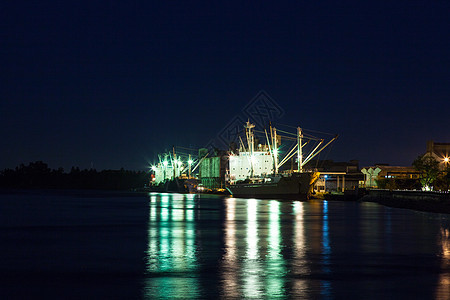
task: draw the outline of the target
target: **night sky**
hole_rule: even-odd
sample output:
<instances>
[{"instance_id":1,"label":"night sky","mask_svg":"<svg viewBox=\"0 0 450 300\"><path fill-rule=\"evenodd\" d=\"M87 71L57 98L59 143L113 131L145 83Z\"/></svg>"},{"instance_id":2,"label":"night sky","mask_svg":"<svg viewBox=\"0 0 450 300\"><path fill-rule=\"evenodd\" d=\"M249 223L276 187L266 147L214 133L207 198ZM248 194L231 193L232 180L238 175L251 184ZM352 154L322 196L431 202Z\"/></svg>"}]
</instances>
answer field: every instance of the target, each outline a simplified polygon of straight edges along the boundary
<instances>
[{"instance_id":1,"label":"night sky","mask_svg":"<svg viewBox=\"0 0 450 300\"><path fill-rule=\"evenodd\" d=\"M262 89L284 110L282 123L341 135L325 157L337 161L360 160L361 167L378 163L407 166L426 149L426 140L450 143L449 116L450 82L450 1L292 1L290 5L276 2L248 3L241 1L227 1L223 4L188 1L120 1L8 1L0 3L0 139L0 169L38 160L46 161L51 168L77 166L81 168L145 170L158 153L175 145L197 148L209 143Z\"/></svg>"}]
</instances>

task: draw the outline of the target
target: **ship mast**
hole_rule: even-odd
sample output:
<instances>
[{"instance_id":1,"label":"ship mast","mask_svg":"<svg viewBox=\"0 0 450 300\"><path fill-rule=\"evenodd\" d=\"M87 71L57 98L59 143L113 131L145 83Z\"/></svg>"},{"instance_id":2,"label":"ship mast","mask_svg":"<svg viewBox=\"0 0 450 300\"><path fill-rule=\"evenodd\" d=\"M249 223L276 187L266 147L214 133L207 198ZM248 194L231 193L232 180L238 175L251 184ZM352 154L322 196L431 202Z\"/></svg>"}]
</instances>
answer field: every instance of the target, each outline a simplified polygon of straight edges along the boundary
<instances>
[{"instance_id":1,"label":"ship mast","mask_svg":"<svg viewBox=\"0 0 450 300\"><path fill-rule=\"evenodd\" d=\"M188 177L190 180L191 176L191 166L192 162L191 158L191 154L189 154L188 165L189 168L188 173L189 171L188 176L190 177Z\"/></svg>"},{"instance_id":2,"label":"ship mast","mask_svg":"<svg viewBox=\"0 0 450 300\"><path fill-rule=\"evenodd\" d=\"M273 131L273 143L272 141L273 148L273 152L275 171L275 175L278 174L278 152L277 147L278 149L277 141L277 137L276 128L274 127L272 131Z\"/></svg>"},{"instance_id":3,"label":"ship mast","mask_svg":"<svg viewBox=\"0 0 450 300\"><path fill-rule=\"evenodd\" d=\"M175 147L174 145L173 147L173 156L174 158L172 162L173 170L173 176L175 180L176 177L176 170L175 170L177 162L176 158Z\"/></svg>"},{"instance_id":4,"label":"ship mast","mask_svg":"<svg viewBox=\"0 0 450 300\"><path fill-rule=\"evenodd\" d=\"M254 171L254 165L253 167L254 161L254 136L253 131L252 129L256 126L253 124L251 124L248 120L245 126L244 126L246 130L246 135L248 143L249 149L250 160L251 170L251 177L253 177Z\"/></svg>"},{"instance_id":5,"label":"ship mast","mask_svg":"<svg viewBox=\"0 0 450 300\"><path fill-rule=\"evenodd\" d=\"M297 130L297 141L298 147L297 151L298 161L298 172L303 172L302 146L302 138L303 136L302 131L300 127L298 127Z\"/></svg>"}]
</instances>

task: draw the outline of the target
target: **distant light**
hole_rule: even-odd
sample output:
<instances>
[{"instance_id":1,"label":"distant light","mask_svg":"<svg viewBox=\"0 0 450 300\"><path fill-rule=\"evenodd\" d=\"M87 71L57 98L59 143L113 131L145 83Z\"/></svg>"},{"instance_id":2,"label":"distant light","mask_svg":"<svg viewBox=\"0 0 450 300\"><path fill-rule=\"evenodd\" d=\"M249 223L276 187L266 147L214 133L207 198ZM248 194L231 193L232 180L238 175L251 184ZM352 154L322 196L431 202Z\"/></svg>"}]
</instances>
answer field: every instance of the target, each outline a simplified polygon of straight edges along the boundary
<instances>
[{"instance_id":1,"label":"distant light","mask_svg":"<svg viewBox=\"0 0 450 300\"><path fill-rule=\"evenodd\" d=\"M449 161L449 157L445 157L444 160L444 162L448 163Z\"/></svg>"},{"instance_id":2,"label":"distant light","mask_svg":"<svg viewBox=\"0 0 450 300\"><path fill-rule=\"evenodd\" d=\"M192 164L193 162L193 160L188 160L188 164Z\"/></svg>"},{"instance_id":3,"label":"distant light","mask_svg":"<svg viewBox=\"0 0 450 300\"><path fill-rule=\"evenodd\" d=\"M155 166L153 166L151 167L153 171L156 171L157 169L157 167Z\"/></svg>"},{"instance_id":4,"label":"distant light","mask_svg":"<svg viewBox=\"0 0 450 300\"><path fill-rule=\"evenodd\" d=\"M422 190L425 191L431 191L432 190L430 186L426 185L427 186L422 187Z\"/></svg>"},{"instance_id":5,"label":"distant light","mask_svg":"<svg viewBox=\"0 0 450 300\"><path fill-rule=\"evenodd\" d=\"M328 175L324 175L324 178L327 179L328 177Z\"/></svg>"},{"instance_id":6,"label":"distant light","mask_svg":"<svg viewBox=\"0 0 450 300\"><path fill-rule=\"evenodd\" d=\"M278 154L278 150L276 149L275 148L273 152L275 156Z\"/></svg>"},{"instance_id":7,"label":"distant light","mask_svg":"<svg viewBox=\"0 0 450 300\"><path fill-rule=\"evenodd\" d=\"M178 166L181 166L182 165L182 161L180 159L178 162Z\"/></svg>"},{"instance_id":8,"label":"distant light","mask_svg":"<svg viewBox=\"0 0 450 300\"><path fill-rule=\"evenodd\" d=\"M168 164L167 160L166 162L165 160L163 163L164 166L167 166Z\"/></svg>"}]
</instances>

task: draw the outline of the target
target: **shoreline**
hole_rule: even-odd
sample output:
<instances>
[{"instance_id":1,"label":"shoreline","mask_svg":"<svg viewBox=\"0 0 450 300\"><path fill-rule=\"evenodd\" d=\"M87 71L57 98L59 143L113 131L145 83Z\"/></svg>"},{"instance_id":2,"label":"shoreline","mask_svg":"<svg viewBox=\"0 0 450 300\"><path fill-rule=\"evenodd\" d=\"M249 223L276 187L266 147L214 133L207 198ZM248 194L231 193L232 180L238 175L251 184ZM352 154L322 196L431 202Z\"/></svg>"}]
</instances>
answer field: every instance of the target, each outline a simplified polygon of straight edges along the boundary
<instances>
[{"instance_id":1,"label":"shoreline","mask_svg":"<svg viewBox=\"0 0 450 300\"><path fill-rule=\"evenodd\" d=\"M368 202L377 203L388 207L408 209L419 211L437 213L450 214L450 193L414 191L365 190L347 191L344 193L334 193L317 195L310 200L343 201ZM44 189L32 188L26 189L4 188L0 188L0 194L10 194L27 192L32 193L46 192L59 193L72 193L74 192L80 196L84 196L92 192L98 192L104 196L148 196L149 192L140 189L128 190L83 189ZM217 195L221 197L226 195Z\"/></svg>"},{"instance_id":2,"label":"shoreline","mask_svg":"<svg viewBox=\"0 0 450 300\"><path fill-rule=\"evenodd\" d=\"M368 190L367 194L358 199L357 201L378 203L385 206L397 208L404 208L419 211L438 213L450 214L450 194L448 193L433 192L413 191L400 191L378 190Z\"/></svg>"},{"instance_id":3,"label":"shoreline","mask_svg":"<svg viewBox=\"0 0 450 300\"><path fill-rule=\"evenodd\" d=\"M330 193L314 197L313 199L331 201L344 201L367 202L377 203L388 207L409 209L417 211L450 214L450 193L440 192L431 192L402 190L369 190L361 189L354 191L345 191L345 193Z\"/></svg>"}]
</instances>

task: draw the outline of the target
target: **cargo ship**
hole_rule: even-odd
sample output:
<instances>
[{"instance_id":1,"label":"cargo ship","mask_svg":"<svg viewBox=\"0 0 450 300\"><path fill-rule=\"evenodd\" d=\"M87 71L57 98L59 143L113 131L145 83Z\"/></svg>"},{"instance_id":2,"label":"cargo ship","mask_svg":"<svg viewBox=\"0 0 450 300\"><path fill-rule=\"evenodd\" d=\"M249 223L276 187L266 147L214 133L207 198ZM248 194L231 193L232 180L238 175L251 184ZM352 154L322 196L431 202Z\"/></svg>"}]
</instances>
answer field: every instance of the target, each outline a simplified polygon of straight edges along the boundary
<instances>
[{"instance_id":1,"label":"cargo ship","mask_svg":"<svg viewBox=\"0 0 450 300\"><path fill-rule=\"evenodd\" d=\"M253 198L271 198L275 199L284 198L298 200L304 200L309 199L313 191L314 184L319 177L320 173L313 170L304 170L305 165L338 137L336 136L326 143L324 139L311 138L316 141L310 152L305 153L304 147L310 142L310 139L305 139L302 129L298 126L296 135L291 134L283 131L283 133L288 134L285 138L296 142L291 149L284 157L280 157L279 146L281 142L281 136L277 134L277 129L271 126L268 133L266 129L264 132L267 144L263 145L255 141L254 129L255 125L248 122L244 125L245 131L246 144L241 137L239 151L230 154L229 161L229 177L227 188L233 197ZM291 170L280 171L281 167L291 159L291 163L296 155L297 161L297 169L291 168Z\"/></svg>"},{"instance_id":2,"label":"cargo ship","mask_svg":"<svg viewBox=\"0 0 450 300\"><path fill-rule=\"evenodd\" d=\"M174 147L172 152L168 152L158 156L159 162L151 166L151 179L147 190L153 192L164 192L187 193L196 193L199 181L193 174L202 161L197 159L192 159L190 154L183 156L176 152Z\"/></svg>"},{"instance_id":3,"label":"cargo ship","mask_svg":"<svg viewBox=\"0 0 450 300\"><path fill-rule=\"evenodd\" d=\"M270 198L277 199L282 198L303 200L309 198L313 191L314 185L320 174L314 170L304 168L306 164L338 137L336 136L328 142L322 139L304 135L302 129L298 127L296 134L278 130L283 133L278 135L276 127L269 126L269 130L259 131L253 130L256 126L248 121L244 124L245 132L245 138L239 137L240 146L233 149L223 150L215 149L215 153L208 157L209 152L206 148L198 149L198 157L194 160L190 154L186 155L177 149L159 156L159 162L152 166L152 179L149 187L149 191L162 192L193 193L211 193L224 194L228 193L235 197L252 198ZM290 151L285 151L286 155L281 155L283 145L281 143L282 138L291 142ZM261 132L267 142L263 144L255 135L256 131L261 138ZM289 171L284 166L288 161L292 163ZM294 158L297 158L296 163L297 169L293 167ZM195 151L197 150L180 147L176 147ZM198 174L194 173L198 167Z\"/></svg>"},{"instance_id":4,"label":"cargo ship","mask_svg":"<svg viewBox=\"0 0 450 300\"><path fill-rule=\"evenodd\" d=\"M313 191L313 187L315 182L321 173L315 172L305 172L303 173L294 173L290 175L282 175L265 177L263 180L255 179L247 182L231 184L227 188L233 197L248 198L277 199L285 199L300 200L309 199Z\"/></svg>"}]
</instances>

